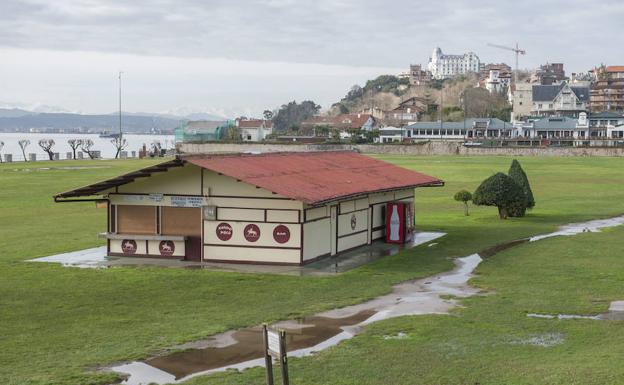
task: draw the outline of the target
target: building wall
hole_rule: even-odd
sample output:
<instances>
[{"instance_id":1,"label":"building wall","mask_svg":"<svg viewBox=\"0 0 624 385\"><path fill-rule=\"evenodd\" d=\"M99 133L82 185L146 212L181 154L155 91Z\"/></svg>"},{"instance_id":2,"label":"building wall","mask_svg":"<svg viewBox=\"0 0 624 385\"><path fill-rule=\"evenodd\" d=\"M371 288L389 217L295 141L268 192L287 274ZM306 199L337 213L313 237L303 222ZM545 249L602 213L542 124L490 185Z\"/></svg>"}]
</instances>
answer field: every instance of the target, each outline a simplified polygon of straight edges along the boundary
<instances>
[{"instance_id":1,"label":"building wall","mask_svg":"<svg viewBox=\"0 0 624 385\"><path fill-rule=\"evenodd\" d=\"M306 207L303 238L304 249L303 254L303 263L331 254L332 236L336 241L336 249L338 253L368 244L377 239L385 237L385 206L387 202L398 201L411 202L414 198L414 189L405 189L383 193L370 194L365 197L326 205L321 207ZM335 219L330 216L332 205L337 207L337 215ZM335 221L336 232L332 234L332 221Z\"/></svg>"}]
</instances>

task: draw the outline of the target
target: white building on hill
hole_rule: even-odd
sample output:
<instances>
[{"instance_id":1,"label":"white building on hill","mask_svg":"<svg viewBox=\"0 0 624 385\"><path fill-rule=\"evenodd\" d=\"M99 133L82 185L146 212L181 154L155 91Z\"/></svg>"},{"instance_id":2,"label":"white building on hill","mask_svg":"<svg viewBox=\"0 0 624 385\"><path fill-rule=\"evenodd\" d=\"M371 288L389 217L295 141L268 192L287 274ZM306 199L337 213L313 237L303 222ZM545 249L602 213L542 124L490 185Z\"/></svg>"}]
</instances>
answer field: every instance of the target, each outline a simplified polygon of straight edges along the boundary
<instances>
[{"instance_id":1,"label":"white building on hill","mask_svg":"<svg viewBox=\"0 0 624 385\"><path fill-rule=\"evenodd\" d=\"M461 55L453 55L443 54L440 48L436 47L433 52L428 64L428 69L434 79L442 79L472 72L479 72L480 66L480 61L478 56L473 52L468 52Z\"/></svg>"}]
</instances>

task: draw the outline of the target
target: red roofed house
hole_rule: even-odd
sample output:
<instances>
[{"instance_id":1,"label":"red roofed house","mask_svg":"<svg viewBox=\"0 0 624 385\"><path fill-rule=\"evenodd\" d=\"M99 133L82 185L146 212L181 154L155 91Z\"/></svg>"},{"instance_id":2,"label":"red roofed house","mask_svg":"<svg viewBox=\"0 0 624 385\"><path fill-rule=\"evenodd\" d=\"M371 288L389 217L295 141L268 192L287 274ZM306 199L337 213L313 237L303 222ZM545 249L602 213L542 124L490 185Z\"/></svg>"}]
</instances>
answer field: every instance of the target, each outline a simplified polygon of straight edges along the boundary
<instances>
[{"instance_id":1,"label":"red roofed house","mask_svg":"<svg viewBox=\"0 0 624 385\"><path fill-rule=\"evenodd\" d=\"M353 152L335 152L317 152L184 156L111 179L55 195L55 201L85 200L74 198L83 197L108 202L108 222L106 231L100 235L107 239L108 255L176 258L198 261L302 265L318 259L368 244L385 236L386 202L402 202L408 207L413 204L415 187L444 185L439 179L406 169ZM413 227L413 210L407 210L405 223Z\"/></svg>"}]
</instances>

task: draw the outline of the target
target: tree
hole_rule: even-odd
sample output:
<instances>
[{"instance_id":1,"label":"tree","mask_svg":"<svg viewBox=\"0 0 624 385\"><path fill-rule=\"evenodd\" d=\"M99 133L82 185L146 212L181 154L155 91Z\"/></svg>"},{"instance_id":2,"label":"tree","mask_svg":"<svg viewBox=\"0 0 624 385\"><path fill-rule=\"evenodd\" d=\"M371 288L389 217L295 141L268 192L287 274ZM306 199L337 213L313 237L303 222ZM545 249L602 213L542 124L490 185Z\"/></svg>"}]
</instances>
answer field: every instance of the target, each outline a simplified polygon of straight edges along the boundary
<instances>
[{"instance_id":1,"label":"tree","mask_svg":"<svg viewBox=\"0 0 624 385\"><path fill-rule=\"evenodd\" d=\"M472 200L472 194L466 190L459 190L454 196L454 200L461 202L463 202L464 206L464 212L465 216L468 216L469 214L468 206L468 202Z\"/></svg>"},{"instance_id":2,"label":"tree","mask_svg":"<svg viewBox=\"0 0 624 385\"><path fill-rule=\"evenodd\" d=\"M2 141L0 141L0 151L1 152L4 146L6 144ZM3 159L2 161L2 157L1 153L0 154L0 163L2 163Z\"/></svg>"},{"instance_id":3,"label":"tree","mask_svg":"<svg viewBox=\"0 0 624 385\"><path fill-rule=\"evenodd\" d=\"M116 137L111 139L111 142L114 146L116 150L115 158L116 160L119 156L122 150L124 150L127 146L128 145L127 140L122 138L123 137Z\"/></svg>"},{"instance_id":4,"label":"tree","mask_svg":"<svg viewBox=\"0 0 624 385\"><path fill-rule=\"evenodd\" d=\"M527 177L519 162L514 158L510 167L508 174L511 179L513 179L516 184L521 187L526 197L526 208L530 209L535 206L535 202L533 194ZM524 214L524 212L521 213Z\"/></svg>"},{"instance_id":5,"label":"tree","mask_svg":"<svg viewBox=\"0 0 624 385\"><path fill-rule=\"evenodd\" d=\"M310 100L306 100L299 104L295 101L289 102L288 104L282 105L273 119L274 128L278 131L285 131L299 126L301 122L302 122L317 114L320 110L321 106Z\"/></svg>"},{"instance_id":6,"label":"tree","mask_svg":"<svg viewBox=\"0 0 624 385\"><path fill-rule=\"evenodd\" d=\"M80 146L81 140L79 139L69 139L67 142L71 148L72 150L73 155L73 159L76 159L76 151Z\"/></svg>"},{"instance_id":7,"label":"tree","mask_svg":"<svg viewBox=\"0 0 624 385\"><path fill-rule=\"evenodd\" d=\"M151 143L150 148L151 148L149 156L152 157L160 157L162 152L161 149L162 149L160 141L156 140Z\"/></svg>"},{"instance_id":8,"label":"tree","mask_svg":"<svg viewBox=\"0 0 624 385\"><path fill-rule=\"evenodd\" d=\"M26 139L22 139L18 141L18 145L20 146L24 159L25 162L28 161L25 150L27 146L29 146L31 142L29 142L31 141Z\"/></svg>"},{"instance_id":9,"label":"tree","mask_svg":"<svg viewBox=\"0 0 624 385\"><path fill-rule=\"evenodd\" d=\"M518 213L522 208L526 208L527 201L526 196L521 188L512 178L505 174L499 172L488 178L482 182L473 195L473 204L478 205L497 206L500 219L507 219L510 212Z\"/></svg>"},{"instance_id":10,"label":"tree","mask_svg":"<svg viewBox=\"0 0 624 385\"><path fill-rule=\"evenodd\" d=\"M241 136L241 132L239 128L234 126L230 127L229 126L225 135L225 140L228 142L235 142L233 143L241 142L242 140Z\"/></svg>"},{"instance_id":11,"label":"tree","mask_svg":"<svg viewBox=\"0 0 624 385\"><path fill-rule=\"evenodd\" d=\"M273 118L274 114L272 111L268 110L264 110L263 112L263 116L265 120L271 120Z\"/></svg>"},{"instance_id":12,"label":"tree","mask_svg":"<svg viewBox=\"0 0 624 385\"><path fill-rule=\"evenodd\" d=\"M89 157L90 159L94 159L94 152L90 149L93 147L94 143L91 139L83 139L81 140L80 141L80 147L82 151L86 153Z\"/></svg>"},{"instance_id":13,"label":"tree","mask_svg":"<svg viewBox=\"0 0 624 385\"><path fill-rule=\"evenodd\" d=\"M52 139L40 139L38 143L38 144L48 155L49 156L49 160L54 160L54 153L51 148L55 145L55 141Z\"/></svg>"}]
</instances>

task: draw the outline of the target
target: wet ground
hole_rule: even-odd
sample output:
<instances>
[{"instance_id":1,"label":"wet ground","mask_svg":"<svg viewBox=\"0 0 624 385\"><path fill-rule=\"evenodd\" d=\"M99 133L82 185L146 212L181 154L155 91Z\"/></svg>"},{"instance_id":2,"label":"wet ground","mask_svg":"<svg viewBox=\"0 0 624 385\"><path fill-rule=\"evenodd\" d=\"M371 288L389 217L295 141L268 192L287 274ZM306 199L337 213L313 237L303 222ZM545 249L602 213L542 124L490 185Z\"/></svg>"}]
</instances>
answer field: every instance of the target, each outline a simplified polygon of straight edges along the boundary
<instances>
[{"instance_id":1,"label":"wet ground","mask_svg":"<svg viewBox=\"0 0 624 385\"><path fill-rule=\"evenodd\" d=\"M29 262L45 262L58 263L68 267L91 268L106 268L118 266L148 266L174 268L206 269L244 273L263 273L293 275L325 275L339 273L346 271L389 255L393 255L406 248L411 248L438 239L446 234L439 232L416 232L411 243L403 245L390 244L380 241L343 253L337 256L323 259L305 266L286 266L197 262L174 259L126 257L107 257L106 247L100 247L60 254L29 260Z\"/></svg>"},{"instance_id":2,"label":"wet ground","mask_svg":"<svg viewBox=\"0 0 624 385\"><path fill-rule=\"evenodd\" d=\"M332 310L299 320L282 321L274 325L287 331L287 348L289 356L299 357L309 355L339 343L358 334L365 325L377 321L405 315L444 314L458 305L457 300L448 297L459 298L475 295L479 291L467 284L482 259L481 253L455 259L456 266L452 271L423 279L397 284L391 293L360 304ZM124 383L128 385L178 383L193 377L230 369L243 369L263 365L261 332L259 326L220 334L209 339L177 347L189 350L152 358L143 362L134 362L110 368L116 372L128 375ZM524 240L514 241L483 251L483 257L489 257L501 251L521 244L559 235L572 235L624 224L624 216L615 218L568 225L561 227L558 231ZM551 315L527 314L531 317L554 318L624 319L624 300L612 303L609 312L602 315ZM517 343L541 344L548 346L560 343L551 337L537 336L534 341L521 341Z\"/></svg>"}]
</instances>

